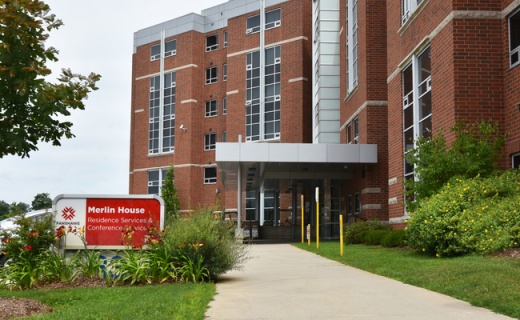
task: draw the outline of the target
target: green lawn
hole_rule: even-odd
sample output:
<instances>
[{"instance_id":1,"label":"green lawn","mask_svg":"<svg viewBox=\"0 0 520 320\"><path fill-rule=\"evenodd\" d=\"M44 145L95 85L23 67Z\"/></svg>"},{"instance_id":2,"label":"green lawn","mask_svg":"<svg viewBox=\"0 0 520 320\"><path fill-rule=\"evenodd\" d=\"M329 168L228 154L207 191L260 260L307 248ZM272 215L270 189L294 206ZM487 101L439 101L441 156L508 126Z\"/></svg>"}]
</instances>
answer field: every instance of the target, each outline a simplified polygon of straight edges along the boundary
<instances>
[{"instance_id":1,"label":"green lawn","mask_svg":"<svg viewBox=\"0 0 520 320\"><path fill-rule=\"evenodd\" d=\"M204 318L204 314L215 293L215 284L166 284L161 285L113 287L109 288L83 288L48 290L9 291L0 289L0 296L7 297L21 297L39 300L53 308L55 312L27 319L103 319L121 320L134 319L184 319L191 320Z\"/></svg>"},{"instance_id":2,"label":"green lawn","mask_svg":"<svg viewBox=\"0 0 520 320\"><path fill-rule=\"evenodd\" d=\"M374 246L356 245L346 245L344 257L340 256L339 242L320 242L320 249L316 249L315 243L308 244L296 244L297 247L316 253L322 256L360 269L448 295L468 302L473 305L483 307L511 317L520 318L520 259L487 257L474 255L454 258L434 258L420 255L410 250L391 249Z\"/></svg>"}]
</instances>

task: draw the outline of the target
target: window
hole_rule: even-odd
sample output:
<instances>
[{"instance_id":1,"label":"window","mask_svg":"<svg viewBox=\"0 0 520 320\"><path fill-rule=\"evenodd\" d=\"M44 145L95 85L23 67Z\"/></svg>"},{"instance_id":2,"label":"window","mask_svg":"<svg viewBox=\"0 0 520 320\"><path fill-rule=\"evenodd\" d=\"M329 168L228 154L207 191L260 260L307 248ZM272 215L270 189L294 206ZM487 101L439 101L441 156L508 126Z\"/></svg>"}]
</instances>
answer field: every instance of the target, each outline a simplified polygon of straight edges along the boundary
<instances>
[{"instance_id":1,"label":"window","mask_svg":"<svg viewBox=\"0 0 520 320\"><path fill-rule=\"evenodd\" d=\"M346 128L346 133L347 137L346 138L347 144L351 144L352 142L352 131L351 133L352 128L352 124L350 123L349 123Z\"/></svg>"},{"instance_id":2,"label":"window","mask_svg":"<svg viewBox=\"0 0 520 320\"><path fill-rule=\"evenodd\" d=\"M227 81L227 64L224 64L223 67L223 81Z\"/></svg>"},{"instance_id":3,"label":"window","mask_svg":"<svg viewBox=\"0 0 520 320\"><path fill-rule=\"evenodd\" d=\"M248 190L250 191L246 191L245 200L246 220L257 220L256 211L257 204L256 195L256 191L252 190Z\"/></svg>"},{"instance_id":4,"label":"window","mask_svg":"<svg viewBox=\"0 0 520 320\"><path fill-rule=\"evenodd\" d=\"M224 142L227 142L227 131L223 131L222 134L222 140L220 141Z\"/></svg>"},{"instance_id":5,"label":"window","mask_svg":"<svg viewBox=\"0 0 520 320\"><path fill-rule=\"evenodd\" d=\"M347 11L347 92L351 93L358 83L358 32L357 0L348 0Z\"/></svg>"},{"instance_id":6,"label":"window","mask_svg":"<svg viewBox=\"0 0 520 320\"><path fill-rule=\"evenodd\" d=\"M206 69L206 84L210 84L215 83L218 81L218 67L214 67Z\"/></svg>"},{"instance_id":7,"label":"window","mask_svg":"<svg viewBox=\"0 0 520 320\"><path fill-rule=\"evenodd\" d=\"M212 35L206 37L206 52L208 52L213 51L218 49L218 35Z\"/></svg>"},{"instance_id":8,"label":"window","mask_svg":"<svg viewBox=\"0 0 520 320\"><path fill-rule=\"evenodd\" d=\"M159 147L160 133L160 76L155 76L150 79L150 85L149 108L149 141L148 154L158 154L160 149Z\"/></svg>"},{"instance_id":9,"label":"window","mask_svg":"<svg viewBox=\"0 0 520 320\"><path fill-rule=\"evenodd\" d=\"M218 115L218 105L217 100L212 100L210 101L206 101L205 106L205 117L213 117Z\"/></svg>"},{"instance_id":10,"label":"window","mask_svg":"<svg viewBox=\"0 0 520 320\"><path fill-rule=\"evenodd\" d=\"M519 153L512 155L512 167L515 168L520 168L520 153Z\"/></svg>"},{"instance_id":11,"label":"window","mask_svg":"<svg viewBox=\"0 0 520 320\"><path fill-rule=\"evenodd\" d=\"M165 51L164 56L167 57L176 55L176 40L173 40L165 42Z\"/></svg>"},{"instance_id":12,"label":"window","mask_svg":"<svg viewBox=\"0 0 520 320\"><path fill-rule=\"evenodd\" d=\"M223 115L227 114L227 97L224 97L222 100L222 113Z\"/></svg>"},{"instance_id":13,"label":"window","mask_svg":"<svg viewBox=\"0 0 520 320\"><path fill-rule=\"evenodd\" d=\"M246 27L246 34L250 34L255 33L260 31L260 15L256 15L247 18Z\"/></svg>"},{"instance_id":14,"label":"window","mask_svg":"<svg viewBox=\"0 0 520 320\"><path fill-rule=\"evenodd\" d=\"M520 64L520 8L514 13L509 18L509 29L510 51L510 63L511 67L513 67Z\"/></svg>"},{"instance_id":15,"label":"window","mask_svg":"<svg viewBox=\"0 0 520 320\"><path fill-rule=\"evenodd\" d=\"M205 141L204 150L206 151L211 150L215 150L216 148L216 143L217 135L216 133L212 133L210 134L206 134L205 137Z\"/></svg>"},{"instance_id":16,"label":"window","mask_svg":"<svg viewBox=\"0 0 520 320\"><path fill-rule=\"evenodd\" d=\"M161 47L160 43L151 47L151 54L150 61L159 60L161 56L161 51L160 53Z\"/></svg>"},{"instance_id":17,"label":"window","mask_svg":"<svg viewBox=\"0 0 520 320\"><path fill-rule=\"evenodd\" d=\"M275 10L271 11L265 13L265 30L270 29L281 26L281 12L280 8ZM246 34L252 34L260 31L260 15L256 15L247 18L246 25Z\"/></svg>"},{"instance_id":18,"label":"window","mask_svg":"<svg viewBox=\"0 0 520 320\"><path fill-rule=\"evenodd\" d=\"M175 139L175 107L176 85L176 76L175 72L174 72L164 74L164 84L163 113L163 125L162 130L163 134L162 141L162 152L169 152L174 151Z\"/></svg>"},{"instance_id":19,"label":"window","mask_svg":"<svg viewBox=\"0 0 520 320\"><path fill-rule=\"evenodd\" d=\"M168 169L169 168L165 168L163 169L149 170L148 173L148 194L153 194L160 195L160 190L164 184L164 183Z\"/></svg>"},{"instance_id":20,"label":"window","mask_svg":"<svg viewBox=\"0 0 520 320\"><path fill-rule=\"evenodd\" d=\"M354 212L355 214L359 214L361 210L360 209L360 200L359 193L355 193L354 196Z\"/></svg>"},{"instance_id":21,"label":"window","mask_svg":"<svg viewBox=\"0 0 520 320\"><path fill-rule=\"evenodd\" d=\"M224 31L223 36L224 34L224 42L223 44L224 48L227 48L228 44L228 31Z\"/></svg>"},{"instance_id":22,"label":"window","mask_svg":"<svg viewBox=\"0 0 520 320\"><path fill-rule=\"evenodd\" d=\"M282 11L279 9L277 9L266 13L265 16L265 29L269 29L277 27L281 25L280 12Z\"/></svg>"},{"instance_id":23,"label":"window","mask_svg":"<svg viewBox=\"0 0 520 320\"><path fill-rule=\"evenodd\" d=\"M148 154L158 154L162 152L170 152L174 151L175 139L175 111L176 89L176 72L165 73L163 80L164 82L162 90L160 87L160 75L150 78L149 114L149 139ZM163 98L161 102L161 89L163 92Z\"/></svg>"},{"instance_id":24,"label":"window","mask_svg":"<svg viewBox=\"0 0 520 320\"><path fill-rule=\"evenodd\" d=\"M404 24L423 1L424 0L402 0L402 24Z\"/></svg>"},{"instance_id":25,"label":"window","mask_svg":"<svg viewBox=\"0 0 520 320\"><path fill-rule=\"evenodd\" d=\"M246 69L246 141L254 141L270 139L275 139L280 137L280 107L281 103L280 88L281 65L280 52L280 46L265 49L265 100L264 109L262 110L260 98L260 51L252 52L247 54Z\"/></svg>"},{"instance_id":26,"label":"window","mask_svg":"<svg viewBox=\"0 0 520 320\"><path fill-rule=\"evenodd\" d=\"M410 150L414 148L416 139L421 135L427 138L431 136L432 122L431 79L431 66L430 49L429 47L418 55L414 55L411 62L402 72L403 102L403 127L404 149L404 154L407 154ZM413 164L406 161L404 170L405 174L405 179L415 179Z\"/></svg>"},{"instance_id":27,"label":"window","mask_svg":"<svg viewBox=\"0 0 520 320\"><path fill-rule=\"evenodd\" d=\"M358 144L359 140L359 130L358 121L358 117L355 117L353 121L353 131L354 144Z\"/></svg>"},{"instance_id":28,"label":"window","mask_svg":"<svg viewBox=\"0 0 520 320\"><path fill-rule=\"evenodd\" d=\"M215 167L205 167L204 170L204 184L215 184L217 181L217 168Z\"/></svg>"}]
</instances>

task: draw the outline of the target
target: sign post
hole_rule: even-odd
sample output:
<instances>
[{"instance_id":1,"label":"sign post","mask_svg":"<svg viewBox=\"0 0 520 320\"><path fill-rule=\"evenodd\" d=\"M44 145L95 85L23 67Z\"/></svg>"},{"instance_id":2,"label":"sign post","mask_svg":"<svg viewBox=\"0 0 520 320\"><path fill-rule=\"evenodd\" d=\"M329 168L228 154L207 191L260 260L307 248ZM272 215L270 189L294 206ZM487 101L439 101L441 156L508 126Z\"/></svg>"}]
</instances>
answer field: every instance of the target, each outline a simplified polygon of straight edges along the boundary
<instances>
[{"instance_id":1,"label":"sign post","mask_svg":"<svg viewBox=\"0 0 520 320\"><path fill-rule=\"evenodd\" d=\"M316 248L320 249L319 248L319 224L320 226L319 219L319 187L316 187L315 197L316 203Z\"/></svg>"}]
</instances>

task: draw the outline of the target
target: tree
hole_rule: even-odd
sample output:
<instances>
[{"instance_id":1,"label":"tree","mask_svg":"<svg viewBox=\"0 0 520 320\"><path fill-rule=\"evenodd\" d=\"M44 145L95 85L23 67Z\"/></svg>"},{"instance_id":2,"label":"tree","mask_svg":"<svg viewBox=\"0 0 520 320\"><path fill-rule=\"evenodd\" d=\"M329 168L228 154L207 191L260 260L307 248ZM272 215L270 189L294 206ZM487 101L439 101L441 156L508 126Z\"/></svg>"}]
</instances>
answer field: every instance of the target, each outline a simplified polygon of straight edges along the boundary
<instances>
[{"instance_id":1,"label":"tree","mask_svg":"<svg viewBox=\"0 0 520 320\"><path fill-rule=\"evenodd\" d=\"M178 213L180 206L180 201L174 183L174 166L172 165L168 170L166 174L166 179L164 180L164 184L161 190L161 196L165 203L165 216L166 224L178 218Z\"/></svg>"},{"instance_id":2,"label":"tree","mask_svg":"<svg viewBox=\"0 0 520 320\"><path fill-rule=\"evenodd\" d=\"M26 203L22 202L13 202L10 206L10 215L12 216L26 213L30 211L31 209L30 205Z\"/></svg>"},{"instance_id":3,"label":"tree","mask_svg":"<svg viewBox=\"0 0 520 320\"><path fill-rule=\"evenodd\" d=\"M0 220L6 219L9 215L10 211L10 205L6 202L2 200L0 200Z\"/></svg>"},{"instance_id":4,"label":"tree","mask_svg":"<svg viewBox=\"0 0 520 320\"><path fill-rule=\"evenodd\" d=\"M52 207L52 200L49 195L49 193L38 193L34 198L34 199L31 204L32 206L32 210L34 210L47 209Z\"/></svg>"},{"instance_id":5,"label":"tree","mask_svg":"<svg viewBox=\"0 0 520 320\"><path fill-rule=\"evenodd\" d=\"M488 177L495 171L498 157L501 155L500 151L504 144L505 136L499 133L498 124L492 121L484 121L477 123L466 124L458 121L450 130L455 134L455 139L451 146L448 145L442 131L430 139L423 137L419 138L416 148L407 154L406 159L409 163L415 166L416 179L410 179L406 181L406 195L409 200L407 204L412 210L416 203L434 194L453 177L472 178L477 176Z\"/></svg>"},{"instance_id":6,"label":"tree","mask_svg":"<svg viewBox=\"0 0 520 320\"><path fill-rule=\"evenodd\" d=\"M58 119L70 115L71 110L85 110L83 101L92 90L97 90L96 83L101 77L93 72L87 77L73 73L68 69L64 69L56 84L46 81L46 77L52 74L46 65L48 61L58 61L57 56L58 52L54 47L45 48L44 44L49 36L48 32L61 26L63 21L56 19L55 14L49 14L50 7L42 1L34 0L0 0L0 158L8 154L26 157L32 151L38 150L37 143L44 141L59 146L61 139L75 137L71 131L72 123Z\"/></svg>"}]
</instances>

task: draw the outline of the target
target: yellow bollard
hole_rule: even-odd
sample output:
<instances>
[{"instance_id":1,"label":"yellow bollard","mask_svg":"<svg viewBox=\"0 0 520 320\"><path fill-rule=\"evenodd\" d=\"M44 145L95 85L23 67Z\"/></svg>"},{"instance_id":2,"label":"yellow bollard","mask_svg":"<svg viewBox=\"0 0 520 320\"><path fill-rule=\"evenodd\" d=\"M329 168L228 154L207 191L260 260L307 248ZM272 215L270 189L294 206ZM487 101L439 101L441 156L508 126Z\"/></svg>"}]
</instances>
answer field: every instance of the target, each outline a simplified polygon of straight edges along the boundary
<instances>
[{"instance_id":1,"label":"yellow bollard","mask_svg":"<svg viewBox=\"0 0 520 320\"><path fill-rule=\"evenodd\" d=\"M339 216L340 222L340 255L343 256L344 254L344 247L343 230L343 215L341 215Z\"/></svg>"},{"instance_id":2,"label":"yellow bollard","mask_svg":"<svg viewBox=\"0 0 520 320\"><path fill-rule=\"evenodd\" d=\"M303 245L304 241L304 225L305 227L304 220L304 196L302 193L301 198L301 242Z\"/></svg>"},{"instance_id":3,"label":"yellow bollard","mask_svg":"<svg viewBox=\"0 0 520 320\"><path fill-rule=\"evenodd\" d=\"M316 248L319 249L319 187L316 187L316 195L315 193L316 201Z\"/></svg>"}]
</instances>

